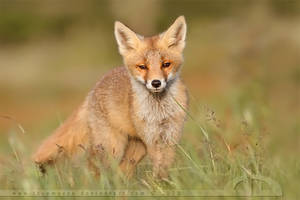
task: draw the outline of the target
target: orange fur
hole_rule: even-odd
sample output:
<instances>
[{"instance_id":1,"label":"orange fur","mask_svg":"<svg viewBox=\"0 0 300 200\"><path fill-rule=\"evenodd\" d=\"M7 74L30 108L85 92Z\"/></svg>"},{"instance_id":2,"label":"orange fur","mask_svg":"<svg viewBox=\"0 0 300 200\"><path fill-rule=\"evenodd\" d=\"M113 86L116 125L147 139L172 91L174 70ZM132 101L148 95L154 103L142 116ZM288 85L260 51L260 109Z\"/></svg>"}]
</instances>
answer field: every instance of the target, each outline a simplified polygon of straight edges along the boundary
<instances>
[{"instance_id":1,"label":"orange fur","mask_svg":"<svg viewBox=\"0 0 300 200\"><path fill-rule=\"evenodd\" d=\"M56 161L61 157L71 157L75 154L80 150L81 146L85 146L88 142L88 125L86 121L85 116L81 114L83 112L82 109L86 109L82 106L72 114L54 133L54 134L48 137L41 145L37 151L33 156L34 161L39 164L46 163L51 163Z\"/></svg>"}]
</instances>

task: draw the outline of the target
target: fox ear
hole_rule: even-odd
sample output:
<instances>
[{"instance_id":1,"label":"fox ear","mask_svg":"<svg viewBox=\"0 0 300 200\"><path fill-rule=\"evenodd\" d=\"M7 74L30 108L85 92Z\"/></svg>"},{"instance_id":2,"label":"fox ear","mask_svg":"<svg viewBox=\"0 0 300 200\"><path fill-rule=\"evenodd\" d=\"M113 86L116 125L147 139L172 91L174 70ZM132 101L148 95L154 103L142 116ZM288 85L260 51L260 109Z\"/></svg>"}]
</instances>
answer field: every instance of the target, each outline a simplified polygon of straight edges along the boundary
<instances>
[{"instance_id":1,"label":"fox ear","mask_svg":"<svg viewBox=\"0 0 300 200\"><path fill-rule=\"evenodd\" d=\"M162 40L167 47L170 48L176 48L181 51L183 50L185 46L186 30L186 24L184 16L179 16L175 21L169 28L166 32L162 33Z\"/></svg>"},{"instance_id":2,"label":"fox ear","mask_svg":"<svg viewBox=\"0 0 300 200\"><path fill-rule=\"evenodd\" d=\"M116 21L115 24L115 29L114 31L115 35L118 45L120 54L123 55L127 52L134 49L137 49L140 43L140 40L138 35L131 30L126 26L120 22Z\"/></svg>"}]
</instances>

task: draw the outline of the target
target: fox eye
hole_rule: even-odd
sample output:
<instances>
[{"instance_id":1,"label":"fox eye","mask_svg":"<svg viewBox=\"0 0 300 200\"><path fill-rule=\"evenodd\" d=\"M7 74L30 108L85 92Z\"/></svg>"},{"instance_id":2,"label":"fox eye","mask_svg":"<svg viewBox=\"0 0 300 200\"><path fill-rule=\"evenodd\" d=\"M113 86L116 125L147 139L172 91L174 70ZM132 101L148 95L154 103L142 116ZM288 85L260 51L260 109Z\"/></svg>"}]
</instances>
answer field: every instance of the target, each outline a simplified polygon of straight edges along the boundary
<instances>
[{"instance_id":1,"label":"fox eye","mask_svg":"<svg viewBox=\"0 0 300 200\"><path fill-rule=\"evenodd\" d=\"M139 68L143 70L146 70L147 68L147 66L145 65L138 65Z\"/></svg>"},{"instance_id":2,"label":"fox eye","mask_svg":"<svg viewBox=\"0 0 300 200\"><path fill-rule=\"evenodd\" d=\"M170 66L172 64L170 62L166 62L162 64L162 67L166 68Z\"/></svg>"}]
</instances>

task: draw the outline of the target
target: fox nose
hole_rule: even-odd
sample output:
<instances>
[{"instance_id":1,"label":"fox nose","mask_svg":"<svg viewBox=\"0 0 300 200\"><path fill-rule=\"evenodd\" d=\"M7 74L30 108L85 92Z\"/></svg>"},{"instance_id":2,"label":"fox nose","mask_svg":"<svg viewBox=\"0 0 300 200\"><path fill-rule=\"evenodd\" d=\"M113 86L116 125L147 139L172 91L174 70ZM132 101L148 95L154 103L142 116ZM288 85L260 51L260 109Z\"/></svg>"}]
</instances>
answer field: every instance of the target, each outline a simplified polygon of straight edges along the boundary
<instances>
[{"instance_id":1,"label":"fox nose","mask_svg":"<svg viewBox=\"0 0 300 200\"><path fill-rule=\"evenodd\" d=\"M161 81L159 80L153 80L151 83L154 88L157 88L161 86Z\"/></svg>"}]
</instances>

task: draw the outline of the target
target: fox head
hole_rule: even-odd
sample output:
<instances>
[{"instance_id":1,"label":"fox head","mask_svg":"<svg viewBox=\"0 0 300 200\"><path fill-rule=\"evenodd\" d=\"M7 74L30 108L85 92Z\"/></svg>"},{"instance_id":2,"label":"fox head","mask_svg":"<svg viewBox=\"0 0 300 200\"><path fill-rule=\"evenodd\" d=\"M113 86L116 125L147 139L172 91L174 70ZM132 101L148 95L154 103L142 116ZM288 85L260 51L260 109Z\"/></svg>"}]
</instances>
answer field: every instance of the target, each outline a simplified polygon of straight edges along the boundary
<instances>
[{"instance_id":1,"label":"fox head","mask_svg":"<svg viewBox=\"0 0 300 200\"><path fill-rule=\"evenodd\" d=\"M124 63L134 80L144 85L150 91L154 93L162 92L172 81L178 77L183 60L183 50L185 46L186 30L186 24L184 16L180 16L175 21L166 31L158 35L150 37L144 37L135 33L126 26L119 22L115 22L115 35L118 45L119 51L123 58Z\"/></svg>"}]
</instances>

